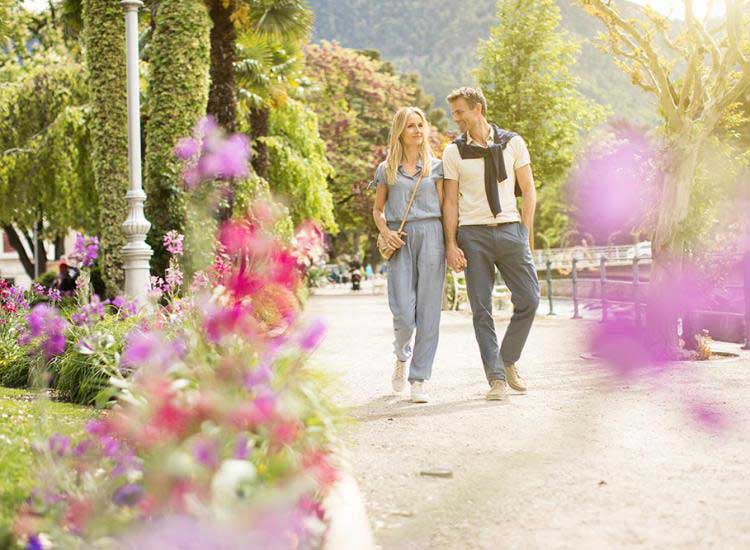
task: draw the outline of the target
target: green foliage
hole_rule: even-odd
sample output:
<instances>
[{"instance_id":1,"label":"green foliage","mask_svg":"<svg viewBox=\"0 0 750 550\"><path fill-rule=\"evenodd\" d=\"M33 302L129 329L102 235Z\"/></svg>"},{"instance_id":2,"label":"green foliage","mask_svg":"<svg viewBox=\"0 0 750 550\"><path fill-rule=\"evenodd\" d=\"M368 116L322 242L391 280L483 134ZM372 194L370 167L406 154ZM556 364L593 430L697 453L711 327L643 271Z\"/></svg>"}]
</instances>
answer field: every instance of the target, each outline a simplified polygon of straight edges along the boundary
<instances>
[{"instance_id":1,"label":"green foliage","mask_svg":"<svg viewBox=\"0 0 750 550\"><path fill-rule=\"evenodd\" d=\"M66 335L68 345L64 353L54 360L54 368L57 373L54 386L62 399L74 403L89 405L95 404L98 394L109 387L109 379L110 375L105 367L117 363L116 358L122 353L127 333L138 323L139 317L122 318L115 314L107 314L105 318L88 327L71 327ZM82 353L76 344L82 338L96 338L107 342L107 346L96 346L96 350L106 349L106 353L99 352L88 354Z\"/></svg>"},{"instance_id":2,"label":"green foliage","mask_svg":"<svg viewBox=\"0 0 750 550\"><path fill-rule=\"evenodd\" d=\"M155 20L155 27L149 48L150 62L146 133L145 188L148 198L145 204L147 218L152 224L148 241L154 251L151 264L154 272L161 275L167 266L169 255L163 247L163 235L171 230L185 233L186 206L181 177L181 163L174 157L174 147L179 139L190 134L196 122L204 115L208 98L209 46L210 21L203 0L171 0L160 2ZM191 245L189 240L186 244L188 250Z\"/></svg>"},{"instance_id":3,"label":"green foliage","mask_svg":"<svg viewBox=\"0 0 750 550\"><path fill-rule=\"evenodd\" d=\"M100 260L104 279L109 293L115 294L124 284L121 251L126 241L121 225L127 217L127 205L125 196L129 186L128 173L127 111L124 19L122 6L117 2L106 0L84 0L84 30L83 34L88 72L88 83L91 96L91 118L90 125L93 147L94 187L101 201L99 211Z\"/></svg>"},{"instance_id":4,"label":"green foliage","mask_svg":"<svg viewBox=\"0 0 750 550\"><path fill-rule=\"evenodd\" d=\"M437 98L439 107L448 108L445 98L450 91L460 86L474 84L471 72L476 62L474 54L479 40L486 38L495 22L495 0L479 0L457 3L452 0L382 0L375 2L364 0L309 0L316 14L313 40L335 40L350 48L376 48L401 71L419 73L426 91ZM579 88L589 99L609 106L620 116L639 123L656 121L657 115L654 103L647 95L631 86L627 77L621 73L611 57L592 47L590 43L603 28L601 24L581 13L572 0L559 0L557 4L562 12L564 28L585 44L578 62L571 70L580 77ZM616 4L630 8L632 4L624 0ZM523 9L534 6L535 2L524 2Z\"/></svg>"},{"instance_id":5,"label":"green foliage","mask_svg":"<svg viewBox=\"0 0 750 550\"><path fill-rule=\"evenodd\" d=\"M327 156L335 171L328 187L333 196L335 220L343 231L360 230L369 224L372 197L367 188L378 162L382 160L393 115L398 108L412 103L414 90L394 75L383 70L383 63L334 43L323 42L319 45L311 45L306 49L307 75L314 82L306 97L308 103L318 115L320 134L327 144Z\"/></svg>"},{"instance_id":6,"label":"green foliage","mask_svg":"<svg viewBox=\"0 0 750 550\"><path fill-rule=\"evenodd\" d=\"M487 98L488 118L502 127L519 133L525 139L530 150L535 180L540 189L540 208L535 226L536 233L545 246L556 246L561 242L567 226L566 206L562 185L571 165L581 136L604 118L604 109L585 99L577 89L578 80L569 69L575 62L579 47L570 39L570 35L559 28L560 12L553 0L539 0L530 4L519 0L499 0L497 6L498 25L492 29L490 38L479 45L480 64L476 72L477 79Z\"/></svg>"},{"instance_id":7,"label":"green foliage","mask_svg":"<svg viewBox=\"0 0 750 550\"><path fill-rule=\"evenodd\" d=\"M32 366L33 361L28 354L26 349L18 344L18 330L15 323L4 323L0 328L0 386L16 388L27 387L29 382L29 372Z\"/></svg>"},{"instance_id":8,"label":"green foliage","mask_svg":"<svg viewBox=\"0 0 750 550\"><path fill-rule=\"evenodd\" d=\"M94 233L97 226L98 199L91 185L91 169L88 101L88 94L82 77L83 68L58 41L52 48L35 51L19 66L6 65L3 78L8 80L0 89L0 221L29 232L39 219L44 219L46 236L50 238L64 233L71 227Z\"/></svg>"},{"instance_id":9,"label":"green foliage","mask_svg":"<svg viewBox=\"0 0 750 550\"><path fill-rule=\"evenodd\" d=\"M269 181L271 190L287 198L292 219L295 224L307 219L311 219L320 222L328 231L335 232L337 228L334 218L332 197L327 187L328 178L333 177L334 172L325 155L325 145L319 136L317 118L314 112L302 103L291 99L270 112L269 136L263 139L269 149L270 159Z\"/></svg>"}]
</instances>

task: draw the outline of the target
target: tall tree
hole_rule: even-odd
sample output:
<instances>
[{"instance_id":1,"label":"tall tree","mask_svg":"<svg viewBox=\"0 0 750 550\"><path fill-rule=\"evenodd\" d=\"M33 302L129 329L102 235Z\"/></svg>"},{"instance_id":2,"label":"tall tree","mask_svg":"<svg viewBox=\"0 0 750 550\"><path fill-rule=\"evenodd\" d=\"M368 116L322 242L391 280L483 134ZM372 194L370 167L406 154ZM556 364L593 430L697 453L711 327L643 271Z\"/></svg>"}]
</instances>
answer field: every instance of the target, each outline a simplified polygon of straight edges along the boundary
<instances>
[{"instance_id":1,"label":"tall tree","mask_svg":"<svg viewBox=\"0 0 750 550\"><path fill-rule=\"evenodd\" d=\"M58 31L45 14L45 24L33 31L25 24L30 20L22 13L14 11L13 18L6 20L7 27L13 29L12 41L4 49L5 55L0 55L0 169L0 222L29 277L34 277L33 251L38 250L40 272L46 271L47 256L42 243L43 239L55 240L73 228L94 232L97 228L97 198L91 186L90 136L88 130L88 93L83 77L84 71L75 54L66 48ZM36 241L31 237L35 231L40 235ZM24 48L16 49L14 43L24 44Z\"/></svg>"},{"instance_id":2,"label":"tall tree","mask_svg":"<svg viewBox=\"0 0 750 550\"><path fill-rule=\"evenodd\" d=\"M607 32L603 39L604 46L616 57L622 69L628 73L633 83L655 96L659 104L663 121L663 132L668 152L652 244L654 262L651 277L654 300L649 322L665 352L675 354L677 350L676 319L681 312L658 299L659 294L682 277L686 241L683 227L688 221L697 170L708 141L715 135L728 112L736 106L750 87L750 2L746 0L725 0L725 16L715 20L702 21L695 15L692 0L684 0L685 20L675 37L670 32L672 26L666 18L647 8L641 8L642 18L625 18L610 2L602 0L578 0L586 12L603 22Z\"/></svg>"},{"instance_id":3,"label":"tall tree","mask_svg":"<svg viewBox=\"0 0 750 550\"><path fill-rule=\"evenodd\" d=\"M580 49L568 33L560 28L561 14L554 0L538 0L529 3L522 0L498 0L497 5L497 25L491 29L490 38L480 43L478 50L480 64L474 73L487 99L488 117L501 127L521 134L527 143L533 160L535 181L540 188L539 212L534 235L547 247L558 246L567 228L567 211L562 191L563 183L571 166L576 149L583 134L604 118L604 109L585 98L577 89L580 80L570 72Z\"/></svg>"},{"instance_id":4,"label":"tall tree","mask_svg":"<svg viewBox=\"0 0 750 550\"><path fill-rule=\"evenodd\" d=\"M342 232L333 240L334 252L359 252L360 235L371 233L372 191L367 189L378 163L383 160L393 114L400 106L413 104L416 94L409 80L404 81L371 55L344 48L337 44L323 41L320 45L311 45L306 48L307 75L313 83L305 98L318 115L321 135L327 144L327 155L336 173L330 180L329 187L333 196L335 218Z\"/></svg>"},{"instance_id":5,"label":"tall tree","mask_svg":"<svg viewBox=\"0 0 750 550\"><path fill-rule=\"evenodd\" d=\"M155 253L152 259L152 269L161 274L167 266L168 256L163 246L163 235L170 230L185 231L186 208L181 179L181 166L174 155L174 147L179 139L190 134L196 122L205 114L209 88L209 34L210 22L205 4L202 0L162 0L156 8L153 19L154 29L149 48L149 62L150 70L147 103L145 178L145 189L149 198L145 203L147 217L152 225L149 235L149 241Z\"/></svg>"},{"instance_id":6,"label":"tall tree","mask_svg":"<svg viewBox=\"0 0 750 550\"><path fill-rule=\"evenodd\" d=\"M125 40L123 8L118 3L108 0L84 0L84 40L91 98L91 126L95 188L102 204L99 209L102 273L109 293L116 293L123 287L124 281L121 250L127 241L121 227L127 216L127 205L125 197L128 189L128 151Z\"/></svg>"},{"instance_id":7,"label":"tall tree","mask_svg":"<svg viewBox=\"0 0 750 550\"><path fill-rule=\"evenodd\" d=\"M237 108L236 89L234 76L236 32L234 16L241 0L206 0L212 24L210 32L210 89L208 103L208 114L212 115L223 128L229 132L233 132L236 128Z\"/></svg>"}]
</instances>

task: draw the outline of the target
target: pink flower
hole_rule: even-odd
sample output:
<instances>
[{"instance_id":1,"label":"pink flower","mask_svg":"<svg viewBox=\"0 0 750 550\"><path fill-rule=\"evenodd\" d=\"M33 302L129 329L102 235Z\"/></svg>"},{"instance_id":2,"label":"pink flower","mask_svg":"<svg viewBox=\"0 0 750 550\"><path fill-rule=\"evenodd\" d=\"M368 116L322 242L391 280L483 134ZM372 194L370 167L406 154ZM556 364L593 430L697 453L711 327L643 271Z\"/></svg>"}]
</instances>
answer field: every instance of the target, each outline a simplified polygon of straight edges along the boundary
<instances>
[{"instance_id":1,"label":"pink flower","mask_svg":"<svg viewBox=\"0 0 750 550\"><path fill-rule=\"evenodd\" d=\"M299 339L300 347L305 351L311 351L315 349L323 338L327 329L325 323L319 319L315 319L305 330L301 335Z\"/></svg>"},{"instance_id":2,"label":"pink flower","mask_svg":"<svg viewBox=\"0 0 750 550\"><path fill-rule=\"evenodd\" d=\"M198 152L201 144L196 140L192 138L181 138L175 147L174 152L175 155L182 160L188 160L195 156Z\"/></svg>"},{"instance_id":3,"label":"pink flower","mask_svg":"<svg viewBox=\"0 0 750 550\"><path fill-rule=\"evenodd\" d=\"M181 234L174 230L171 230L164 235L163 242L166 250L172 255L179 256L183 254L183 245L184 235Z\"/></svg>"}]
</instances>

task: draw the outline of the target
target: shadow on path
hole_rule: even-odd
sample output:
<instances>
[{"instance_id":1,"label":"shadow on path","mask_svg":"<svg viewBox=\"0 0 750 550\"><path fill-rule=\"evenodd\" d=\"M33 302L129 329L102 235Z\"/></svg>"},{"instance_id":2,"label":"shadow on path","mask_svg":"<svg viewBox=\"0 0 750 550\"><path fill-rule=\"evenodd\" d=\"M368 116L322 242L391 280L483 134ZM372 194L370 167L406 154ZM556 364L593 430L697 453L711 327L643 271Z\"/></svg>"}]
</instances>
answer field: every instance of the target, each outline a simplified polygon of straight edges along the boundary
<instances>
[{"instance_id":1,"label":"shadow on path","mask_svg":"<svg viewBox=\"0 0 750 550\"><path fill-rule=\"evenodd\" d=\"M505 401L487 401L484 395L466 399L428 404L414 404L407 398L391 394L376 398L354 409L351 414L358 422L367 422L385 419L433 416L458 413L459 412L478 409L504 407L509 405L510 401L518 397L523 398L523 396L510 393Z\"/></svg>"}]
</instances>

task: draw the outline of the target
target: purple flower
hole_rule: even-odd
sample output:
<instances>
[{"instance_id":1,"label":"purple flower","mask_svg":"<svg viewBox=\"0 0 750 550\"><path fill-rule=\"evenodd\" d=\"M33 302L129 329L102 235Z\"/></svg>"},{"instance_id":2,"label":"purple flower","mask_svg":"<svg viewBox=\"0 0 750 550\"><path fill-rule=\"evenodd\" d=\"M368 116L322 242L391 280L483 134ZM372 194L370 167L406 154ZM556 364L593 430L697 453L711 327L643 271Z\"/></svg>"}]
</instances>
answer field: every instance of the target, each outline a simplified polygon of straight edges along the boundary
<instances>
[{"instance_id":1,"label":"purple flower","mask_svg":"<svg viewBox=\"0 0 750 550\"><path fill-rule=\"evenodd\" d=\"M58 433L51 436L48 440L48 447L51 452L60 456L64 456L68 451L70 447L70 439L66 436Z\"/></svg>"},{"instance_id":2,"label":"purple flower","mask_svg":"<svg viewBox=\"0 0 750 550\"><path fill-rule=\"evenodd\" d=\"M59 290L57 289L50 289L47 295L51 302L60 302L61 300L61 294Z\"/></svg>"},{"instance_id":3,"label":"purple flower","mask_svg":"<svg viewBox=\"0 0 750 550\"><path fill-rule=\"evenodd\" d=\"M35 281L32 285L31 289L33 294L40 296L44 296L46 295L46 291L45 287L40 284L36 282Z\"/></svg>"},{"instance_id":4,"label":"purple flower","mask_svg":"<svg viewBox=\"0 0 750 550\"><path fill-rule=\"evenodd\" d=\"M99 245L99 241L97 237L86 237L80 233L77 233L73 253L70 254L71 259L77 260L82 267L91 267L98 256Z\"/></svg>"},{"instance_id":5,"label":"purple flower","mask_svg":"<svg viewBox=\"0 0 750 550\"><path fill-rule=\"evenodd\" d=\"M216 443L206 438L201 438L193 445L193 454L198 463L208 468L215 468L219 464L218 452Z\"/></svg>"},{"instance_id":6,"label":"purple flower","mask_svg":"<svg viewBox=\"0 0 750 550\"><path fill-rule=\"evenodd\" d=\"M305 351L311 351L315 349L325 335L327 329L325 323L319 319L315 319L306 329L299 338L300 347Z\"/></svg>"},{"instance_id":7,"label":"purple flower","mask_svg":"<svg viewBox=\"0 0 750 550\"><path fill-rule=\"evenodd\" d=\"M30 342L32 338L41 338L40 348L43 352L46 359L48 360L64 351L66 343L64 334L68 324L60 317L56 309L46 304L37 304L26 317L28 332L22 335L18 342L23 346Z\"/></svg>"},{"instance_id":8,"label":"purple flower","mask_svg":"<svg viewBox=\"0 0 750 550\"><path fill-rule=\"evenodd\" d=\"M125 506L131 507L136 505L144 496L144 491L141 485L129 483L131 484L126 484L117 489L113 496L113 502L118 506L124 507Z\"/></svg>"},{"instance_id":9,"label":"purple flower","mask_svg":"<svg viewBox=\"0 0 750 550\"><path fill-rule=\"evenodd\" d=\"M128 368L133 369L138 367L149 366L157 367L166 371L175 363L180 361L179 344L176 345L172 342L166 341L161 333L135 330L128 335L120 363L121 368Z\"/></svg>"},{"instance_id":10,"label":"purple flower","mask_svg":"<svg viewBox=\"0 0 750 550\"><path fill-rule=\"evenodd\" d=\"M33 535L29 537L26 547L26 550L43 550L44 547L38 535Z\"/></svg>"},{"instance_id":11,"label":"purple flower","mask_svg":"<svg viewBox=\"0 0 750 550\"><path fill-rule=\"evenodd\" d=\"M105 436L100 439L102 447L103 454L108 458L114 458L120 450L120 445L118 441L114 438L110 436Z\"/></svg>"},{"instance_id":12,"label":"purple flower","mask_svg":"<svg viewBox=\"0 0 750 550\"><path fill-rule=\"evenodd\" d=\"M171 230L164 235L163 241L165 248L170 254L178 256L183 254L183 245L184 235L181 234L174 230Z\"/></svg>"},{"instance_id":13,"label":"purple flower","mask_svg":"<svg viewBox=\"0 0 750 550\"><path fill-rule=\"evenodd\" d=\"M192 138L181 139L174 151L176 156L188 162L183 171L183 179L188 189L193 188L203 181L209 181L218 179L229 180L236 178L245 178L248 173L248 162L250 153L249 140L245 134L234 134L227 138L221 129L212 117L206 117L197 123Z\"/></svg>"},{"instance_id":14,"label":"purple flower","mask_svg":"<svg viewBox=\"0 0 750 550\"><path fill-rule=\"evenodd\" d=\"M270 380L272 376L271 366L268 362L264 362L258 367L252 371L246 374L244 381L245 388L249 390L259 386L266 385Z\"/></svg>"},{"instance_id":15,"label":"purple flower","mask_svg":"<svg viewBox=\"0 0 750 550\"><path fill-rule=\"evenodd\" d=\"M75 326L82 326L88 323L88 319L87 315L85 311L81 310L81 311L71 314L71 320Z\"/></svg>"},{"instance_id":16,"label":"purple flower","mask_svg":"<svg viewBox=\"0 0 750 550\"><path fill-rule=\"evenodd\" d=\"M247 460L249 457L249 441L247 437L243 434L238 434L235 444L234 453L234 458L242 460Z\"/></svg>"},{"instance_id":17,"label":"purple flower","mask_svg":"<svg viewBox=\"0 0 750 550\"><path fill-rule=\"evenodd\" d=\"M196 140L192 138L181 138L175 147L174 152L175 156L182 160L188 160L195 156L198 152L201 144Z\"/></svg>"}]
</instances>

